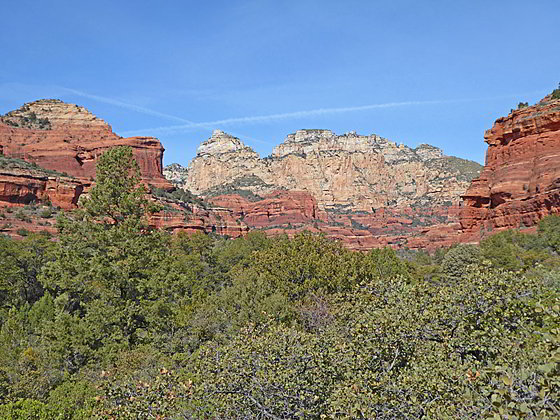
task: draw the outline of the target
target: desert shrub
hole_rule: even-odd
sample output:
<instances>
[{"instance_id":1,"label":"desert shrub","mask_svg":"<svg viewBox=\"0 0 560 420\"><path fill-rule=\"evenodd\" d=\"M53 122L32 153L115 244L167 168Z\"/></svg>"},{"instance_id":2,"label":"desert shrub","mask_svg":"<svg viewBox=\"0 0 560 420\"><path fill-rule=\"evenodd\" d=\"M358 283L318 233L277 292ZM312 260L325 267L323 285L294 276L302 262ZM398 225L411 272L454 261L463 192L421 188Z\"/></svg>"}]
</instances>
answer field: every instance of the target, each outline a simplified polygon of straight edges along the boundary
<instances>
[{"instance_id":1,"label":"desert shrub","mask_svg":"<svg viewBox=\"0 0 560 420\"><path fill-rule=\"evenodd\" d=\"M19 220L24 221L29 223L33 220L21 209L18 209L15 214L15 217Z\"/></svg>"},{"instance_id":2,"label":"desert shrub","mask_svg":"<svg viewBox=\"0 0 560 420\"><path fill-rule=\"evenodd\" d=\"M16 233L20 236L24 237L29 235L30 234L29 230L28 230L24 228L20 228L16 230Z\"/></svg>"},{"instance_id":3,"label":"desert shrub","mask_svg":"<svg viewBox=\"0 0 560 420\"><path fill-rule=\"evenodd\" d=\"M560 254L560 216L554 215L549 215L544 218L539 222L538 231L538 237L540 242L542 246L547 248L556 253L556 254Z\"/></svg>"},{"instance_id":4,"label":"desert shrub","mask_svg":"<svg viewBox=\"0 0 560 420\"><path fill-rule=\"evenodd\" d=\"M558 88L554 90L551 94L552 99L560 99L560 84L559 82Z\"/></svg>"},{"instance_id":5,"label":"desert shrub","mask_svg":"<svg viewBox=\"0 0 560 420\"><path fill-rule=\"evenodd\" d=\"M467 245L461 244L450 249L445 255L441 265L442 271L448 278L455 279L464 277L468 272L468 267L473 264L475 265L480 262L480 249L474 245Z\"/></svg>"},{"instance_id":6,"label":"desert shrub","mask_svg":"<svg viewBox=\"0 0 560 420\"><path fill-rule=\"evenodd\" d=\"M41 218L43 218L47 219L52 217L52 212L53 214L52 208L48 207L41 210L40 215Z\"/></svg>"}]
</instances>

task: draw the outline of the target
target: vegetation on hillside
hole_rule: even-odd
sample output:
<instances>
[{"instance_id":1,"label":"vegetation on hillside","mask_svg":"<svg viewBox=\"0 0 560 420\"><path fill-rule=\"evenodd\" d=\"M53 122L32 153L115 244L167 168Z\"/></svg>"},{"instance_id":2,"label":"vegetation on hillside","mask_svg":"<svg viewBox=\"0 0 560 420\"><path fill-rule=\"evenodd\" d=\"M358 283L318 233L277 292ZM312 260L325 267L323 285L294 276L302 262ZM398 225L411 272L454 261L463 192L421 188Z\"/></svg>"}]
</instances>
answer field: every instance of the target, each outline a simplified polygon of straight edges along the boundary
<instances>
[{"instance_id":1,"label":"vegetation on hillside","mask_svg":"<svg viewBox=\"0 0 560 420\"><path fill-rule=\"evenodd\" d=\"M560 99L560 84L559 82L558 88L554 90L551 94L552 99Z\"/></svg>"},{"instance_id":2,"label":"vegetation on hillside","mask_svg":"<svg viewBox=\"0 0 560 420\"><path fill-rule=\"evenodd\" d=\"M56 171L44 168L40 166L33 162L29 162L21 159L10 157L5 156L0 153L0 169L11 170L15 169L19 169L31 171L42 175L56 177L64 177L73 178L70 175Z\"/></svg>"},{"instance_id":3,"label":"vegetation on hillside","mask_svg":"<svg viewBox=\"0 0 560 420\"><path fill-rule=\"evenodd\" d=\"M129 148L116 148L105 153L99 160L96 186L78 211L58 216L59 240L52 241L41 235L30 235L19 241L0 236L0 419L336 419L455 418L538 419L560 417L560 217L544 218L534 236L512 231L496 234L477 245L460 245L434 254L405 252L401 258L389 248L360 253L347 250L337 243L308 233L271 239L257 232L232 241L205 235L174 235L149 229L144 215L155 210L138 186L138 169Z\"/></svg>"},{"instance_id":4,"label":"vegetation on hillside","mask_svg":"<svg viewBox=\"0 0 560 420\"><path fill-rule=\"evenodd\" d=\"M249 189L250 187L257 188L271 188L272 186L265 183L260 177L253 175L246 175L235 179L230 183L217 186L209 190L204 194L208 197L212 197L229 194L237 194L247 199L254 202L262 200L262 197L254 193Z\"/></svg>"},{"instance_id":5,"label":"vegetation on hillside","mask_svg":"<svg viewBox=\"0 0 560 420\"><path fill-rule=\"evenodd\" d=\"M0 116L0 121L8 125L19 128L37 129L44 130L51 130L51 123L48 118L39 118L30 108L29 104L25 104L19 109Z\"/></svg>"}]
</instances>

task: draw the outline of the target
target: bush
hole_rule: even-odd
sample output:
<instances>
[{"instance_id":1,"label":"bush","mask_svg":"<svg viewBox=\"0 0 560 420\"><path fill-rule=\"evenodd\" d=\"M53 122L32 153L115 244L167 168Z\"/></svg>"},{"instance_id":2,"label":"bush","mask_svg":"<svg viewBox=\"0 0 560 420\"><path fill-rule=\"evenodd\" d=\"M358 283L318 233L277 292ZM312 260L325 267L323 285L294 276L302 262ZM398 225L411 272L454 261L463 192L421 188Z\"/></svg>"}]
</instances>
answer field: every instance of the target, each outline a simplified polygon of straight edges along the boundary
<instances>
[{"instance_id":1,"label":"bush","mask_svg":"<svg viewBox=\"0 0 560 420\"><path fill-rule=\"evenodd\" d=\"M42 402L31 399L24 399L16 402L11 402L0 406L0 418L7 420L47 420L52 418L48 412L47 406Z\"/></svg>"},{"instance_id":2,"label":"bush","mask_svg":"<svg viewBox=\"0 0 560 420\"><path fill-rule=\"evenodd\" d=\"M49 206L49 208L46 208L41 211L40 216L41 218L45 218L47 219L52 217L52 210Z\"/></svg>"},{"instance_id":3,"label":"bush","mask_svg":"<svg viewBox=\"0 0 560 420\"><path fill-rule=\"evenodd\" d=\"M24 228L20 228L18 229L17 229L16 233L21 236L24 237L28 236L30 232L26 229Z\"/></svg>"},{"instance_id":4,"label":"bush","mask_svg":"<svg viewBox=\"0 0 560 420\"><path fill-rule=\"evenodd\" d=\"M551 95L552 99L560 99L560 82L558 88L553 91Z\"/></svg>"},{"instance_id":5,"label":"bush","mask_svg":"<svg viewBox=\"0 0 560 420\"><path fill-rule=\"evenodd\" d=\"M442 266L442 271L448 278L455 279L461 278L467 274L467 266L478 263L480 259L480 251L478 247L474 245L458 245L448 251L443 259Z\"/></svg>"}]
</instances>

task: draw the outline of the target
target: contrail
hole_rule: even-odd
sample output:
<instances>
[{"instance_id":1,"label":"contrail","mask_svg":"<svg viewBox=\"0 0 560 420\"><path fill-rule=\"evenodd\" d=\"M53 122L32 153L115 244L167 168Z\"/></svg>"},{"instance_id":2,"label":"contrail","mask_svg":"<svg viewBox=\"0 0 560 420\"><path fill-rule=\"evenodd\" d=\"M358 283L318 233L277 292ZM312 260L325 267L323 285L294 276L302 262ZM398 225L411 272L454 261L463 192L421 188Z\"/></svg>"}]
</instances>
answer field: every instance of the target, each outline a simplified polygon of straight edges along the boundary
<instances>
[{"instance_id":1,"label":"contrail","mask_svg":"<svg viewBox=\"0 0 560 420\"><path fill-rule=\"evenodd\" d=\"M91 94L74 89L58 86L58 88L67 92L75 94L75 95L91 99L100 102L106 103L130 110L149 115L155 116L188 124L192 124L193 122L189 120L179 117L172 115L159 112L151 109L128 103L120 101L115 99Z\"/></svg>"},{"instance_id":2,"label":"contrail","mask_svg":"<svg viewBox=\"0 0 560 420\"><path fill-rule=\"evenodd\" d=\"M503 99L516 98L544 92L545 91L536 91L529 94L506 95L494 97L461 99L445 100L412 101L394 102L345 107L323 108L293 112L229 118L218 120L203 122L189 122L179 125L164 126L128 131L121 133L124 135L167 134L180 132L184 132L199 128L214 128L227 125L266 123L275 121L344 113L355 112L378 109L404 107L409 106L450 104Z\"/></svg>"},{"instance_id":3,"label":"contrail","mask_svg":"<svg viewBox=\"0 0 560 420\"><path fill-rule=\"evenodd\" d=\"M389 108L416 105L441 104L454 101L407 101L405 102L396 102L349 107L329 108L324 108L284 113L230 118L218 120L197 123L193 122L180 125L167 126L150 128L125 132L122 134L131 135L149 132L166 133L179 132L199 128L211 128L219 126L237 124L245 124L264 123L281 120L325 115L360 111L383 108Z\"/></svg>"}]
</instances>

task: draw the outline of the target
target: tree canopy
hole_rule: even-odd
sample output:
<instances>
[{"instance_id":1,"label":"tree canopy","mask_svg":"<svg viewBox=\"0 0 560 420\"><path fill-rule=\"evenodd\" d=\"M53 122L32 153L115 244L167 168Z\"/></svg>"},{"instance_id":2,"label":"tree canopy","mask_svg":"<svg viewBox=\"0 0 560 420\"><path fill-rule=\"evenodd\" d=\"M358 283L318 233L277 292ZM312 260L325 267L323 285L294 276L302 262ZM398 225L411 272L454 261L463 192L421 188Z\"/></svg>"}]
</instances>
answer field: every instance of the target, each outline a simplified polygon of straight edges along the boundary
<instances>
[{"instance_id":1,"label":"tree canopy","mask_svg":"<svg viewBox=\"0 0 560 420\"><path fill-rule=\"evenodd\" d=\"M512 231L499 233L476 245L459 245L435 254L407 252L404 259L389 247L364 253L353 252L322 236L303 232L292 237L269 238L261 231L233 240L202 234L173 234L149 228L146 217L154 208L147 191L140 183L138 168L129 148L112 148L99 159L96 184L78 210L59 217L57 241L35 234L18 241L0 236L0 419L254 419L354 419L441 418L550 419L560 417L560 277L559 216L543 218L535 235Z\"/></svg>"}]
</instances>

